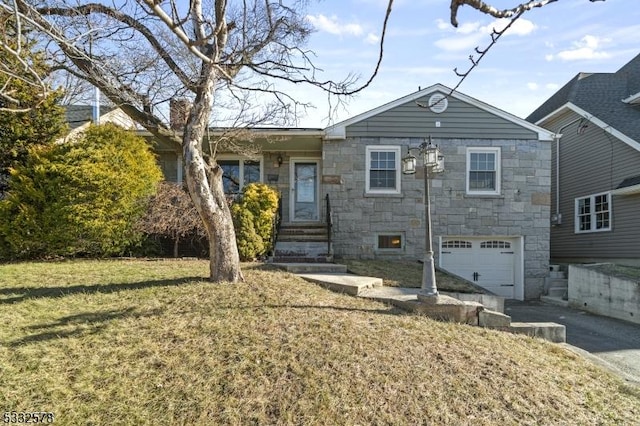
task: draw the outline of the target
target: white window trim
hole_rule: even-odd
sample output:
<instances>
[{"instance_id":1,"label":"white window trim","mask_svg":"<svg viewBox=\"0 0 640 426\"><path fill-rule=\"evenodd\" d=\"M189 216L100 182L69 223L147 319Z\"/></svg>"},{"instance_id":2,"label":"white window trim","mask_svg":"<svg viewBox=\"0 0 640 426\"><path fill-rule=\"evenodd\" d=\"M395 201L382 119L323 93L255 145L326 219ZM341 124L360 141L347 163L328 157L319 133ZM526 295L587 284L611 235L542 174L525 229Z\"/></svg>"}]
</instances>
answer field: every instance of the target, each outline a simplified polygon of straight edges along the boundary
<instances>
[{"instance_id":1,"label":"white window trim","mask_svg":"<svg viewBox=\"0 0 640 426\"><path fill-rule=\"evenodd\" d=\"M390 252L395 253L400 252L405 250L405 241L406 241L404 232L383 232L375 234L375 250L378 252ZM401 246L397 248L383 248L379 247L379 236L385 236L394 237L399 236L401 240Z\"/></svg>"},{"instance_id":2,"label":"white window trim","mask_svg":"<svg viewBox=\"0 0 640 426\"><path fill-rule=\"evenodd\" d=\"M465 179L466 195L501 195L501 147L468 147L466 151L466 168ZM495 190L486 191L470 189L469 185L470 179L470 158L472 153L491 153L495 155L496 175L496 186Z\"/></svg>"},{"instance_id":3,"label":"white window trim","mask_svg":"<svg viewBox=\"0 0 640 426\"><path fill-rule=\"evenodd\" d=\"M238 155L226 154L218 155L216 159L222 161L239 161L239 176L240 184L238 190L240 193L244 186L244 161L254 161L259 162L260 173L259 182L262 183L264 182L264 160L263 156L256 158L251 158L243 156Z\"/></svg>"},{"instance_id":4,"label":"white window trim","mask_svg":"<svg viewBox=\"0 0 640 426\"><path fill-rule=\"evenodd\" d=\"M602 192L599 193L578 197L574 201L574 232L577 234L600 232L608 232L612 230L613 213L612 204L612 192ZM608 205L609 221L608 228L594 229L596 225L595 198L596 196L607 195L608 199ZM580 230L579 211L579 200L590 198L591 210L590 212L592 229L586 230Z\"/></svg>"},{"instance_id":5,"label":"white window trim","mask_svg":"<svg viewBox=\"0 0 640 426\"><path fill-rule=\"evenodd\" d=\"M381 145L372 145L370 146L366 146L365 173L365 187L366 185L365 194L401 194L401 146ZM395 152L396 156L395 162L396 172L396 189L386 189L370 188L371 152Z\"/></svg>"}]
</instances>

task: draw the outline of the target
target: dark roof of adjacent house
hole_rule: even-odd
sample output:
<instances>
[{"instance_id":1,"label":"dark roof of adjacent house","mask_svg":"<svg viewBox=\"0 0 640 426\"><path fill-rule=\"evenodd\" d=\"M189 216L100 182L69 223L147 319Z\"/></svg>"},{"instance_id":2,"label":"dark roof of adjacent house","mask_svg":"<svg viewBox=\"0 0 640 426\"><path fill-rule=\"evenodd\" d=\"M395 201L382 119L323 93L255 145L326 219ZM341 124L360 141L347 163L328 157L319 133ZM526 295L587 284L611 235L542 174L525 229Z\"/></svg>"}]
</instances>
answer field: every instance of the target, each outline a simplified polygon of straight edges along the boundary
<instances>
[{"instance_id":1,"label":"dark roof of adjacent house","mask_svg":"<svg viewBox=\"0 0 640 426\"><path fill-rule=\"evenodd\" d=\"M85 124L92 121L93 115L93 106L89 105L66 105L65 108L65 114L66 120L69 126L70 130L72 130ZM100 114L103 115L115 109L114 107L102 106L100 110Z\"/></svg>"},{"instance_id":2,"label":"dark roof of adjacent house","mask_svg":"<svg viewBox=\"0 0 640 426\"><path fill-rule=\"evenodd\" d=\"M637 185L640 185L640 175L636 176L624 179L617 187L616 189L620 189L629 187Z\"/></svg>"},{"instance_id":3,"label":"dark roof of adjacent house","mask_svg":"<svg viewBox=\"0 0 640 426\"><path fill-rule=\"evenodd\" d=\"M640 93L640 54L614 73L579 73L563 87L527 117L527 121L537 123L541 120L567 104L571 103L636 141L640 141L640 105L627 103L623 100Z\"/></svg>"}]
</instances>

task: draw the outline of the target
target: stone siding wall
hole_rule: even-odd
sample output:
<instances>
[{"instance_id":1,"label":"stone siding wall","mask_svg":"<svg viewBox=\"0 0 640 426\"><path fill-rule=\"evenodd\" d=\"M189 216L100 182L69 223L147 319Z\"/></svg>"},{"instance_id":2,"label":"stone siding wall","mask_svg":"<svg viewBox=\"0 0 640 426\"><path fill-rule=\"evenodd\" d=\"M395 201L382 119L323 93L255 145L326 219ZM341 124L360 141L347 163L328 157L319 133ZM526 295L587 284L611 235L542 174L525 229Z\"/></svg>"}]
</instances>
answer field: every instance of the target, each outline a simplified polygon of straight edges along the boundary
<instances>
[{"instance_id":1,"label":"stone siding wall","mask_svg":"<svg viewBox=\"0 0 640 426\"><path fill-rule=\"evenodd\" d=\"M445 172L433 178L431 194L434 251L438 257L438 236L524 236L525 298L538 297L542 292L549 265L549 233L551 162L551 143L532 140L437 139L437 143L445 157ZM422 258L425 247L424 238L423 169L414 175L402 176L401 193L396 195L373 195L365 193L366 145L402 145L402 156L406 155L408 146L418 146L423 139L397 138L349 138L345 140L326 141L324 147L323 170L324 179L323 192L330 194L334 215L334 250L336 256L359 258L395 257ZM467 147L501 147L501 194L493 196L475 196L466 194L466 151ZM404 236L404 248L398 251L376 250L376 238L379 233L394 233Z\"/></svg>"}]
</instances>

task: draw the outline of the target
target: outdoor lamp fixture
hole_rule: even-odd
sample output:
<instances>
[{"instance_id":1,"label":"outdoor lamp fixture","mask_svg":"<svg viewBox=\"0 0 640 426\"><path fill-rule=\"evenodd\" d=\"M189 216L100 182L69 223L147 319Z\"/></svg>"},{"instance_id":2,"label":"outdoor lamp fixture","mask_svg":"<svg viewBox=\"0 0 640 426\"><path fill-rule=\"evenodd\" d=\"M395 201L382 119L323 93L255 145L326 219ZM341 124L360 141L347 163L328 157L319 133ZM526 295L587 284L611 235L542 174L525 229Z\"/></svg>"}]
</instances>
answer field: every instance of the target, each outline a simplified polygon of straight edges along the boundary
<instances>
[{"instance_id":1,"label":"outdoor lamp fixture","mask_svg":"<svg viewBox=\"0 0 640 426\"><path fill-rule=\"evenodd\" d=\"M423 163L425 169L424 176L424 181L425 227L425 254L423 266L423 274L421 288L418 294L418 300L424 300L431 301L438 296L438 292L436 282L432 242L430 202L430 174L444 171L443 166L444 157L437 146L432 144L430 135L429 140L424 142L416 148L409 148L408 153L402 160L402 170L403 174L415 174L417 163L417 157L412 154L412 150L422 157Z\"/></svg>"}]
</instances>

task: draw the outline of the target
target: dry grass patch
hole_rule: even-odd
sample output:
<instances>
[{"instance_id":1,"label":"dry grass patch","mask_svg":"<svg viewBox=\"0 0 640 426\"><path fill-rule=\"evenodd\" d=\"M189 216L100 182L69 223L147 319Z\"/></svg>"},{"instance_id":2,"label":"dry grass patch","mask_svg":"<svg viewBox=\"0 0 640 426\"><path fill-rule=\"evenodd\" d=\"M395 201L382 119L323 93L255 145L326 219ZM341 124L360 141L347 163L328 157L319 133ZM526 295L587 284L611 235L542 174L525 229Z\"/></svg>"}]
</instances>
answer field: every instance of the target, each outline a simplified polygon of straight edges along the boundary
<instances>
[{"instance_id":1,"label":"dry grass patch","mask_svg":"<svg viewBox=\"0 0 640 426\"><path fill-rule=\"evenodd\" d=\"M0 266L0 405L10 411L54 411L58 423L67 425L108 424L140 425L217 424L468 424L481 425L634 424L640 416L640 393L609 374L557 346L538 340L465 326L441 323L417 316L402 315L383 304L333 293L291 275L255 265L245 268L246 284L212 284L204 281L208 264L198 261L168 262L89 262L33 263Z\"/></svg>"},{"instance_id":2,"label":"dry grass patch","mask_svg":"<svg viewBox=\"0 0 640 426\"><path fill-rule=\"evenodd\" d=\"M382 278L384 286L418 288L421 286L423 265L416 261L386 260L371 260L341 259L340 263L347 265L349 271L357 275L372 276ZM436 270L436 280L438 289L444 291L468 293L478 293L479 290L463 280L457 278L442 272Z\"/></svg>"}]
</instances>

